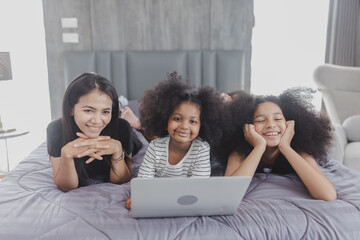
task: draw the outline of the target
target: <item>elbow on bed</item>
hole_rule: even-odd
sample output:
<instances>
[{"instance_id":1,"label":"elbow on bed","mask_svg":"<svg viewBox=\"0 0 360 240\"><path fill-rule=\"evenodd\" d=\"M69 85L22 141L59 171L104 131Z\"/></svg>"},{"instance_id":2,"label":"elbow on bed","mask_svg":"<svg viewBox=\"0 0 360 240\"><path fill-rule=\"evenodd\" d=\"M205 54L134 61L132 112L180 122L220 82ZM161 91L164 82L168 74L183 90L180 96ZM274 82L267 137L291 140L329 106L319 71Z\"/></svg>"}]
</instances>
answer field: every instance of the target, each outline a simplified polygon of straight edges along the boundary
<instances>
[{"instance_id":1,"label":"elbow on bed","mask_svg":"<svg viewBox=\"0 0 360 240\"><path fill-rule=\"evenodd\" d=\"M331 191L322 195L316 196L314 196L314 199L326 201L330 201L337 200L337 194L334 188L334 191Z\"/></svg>"},{"instance_id":2,"label":"elbow on bed","mask_svg":"<svg viewBox=\"0 0 360 240\"><path fill-rule=\"evenodd\" d=\"M326 201L330 201L337 200L337 196L336 191L334 194L330 194L326 195L324 199L322 200Z\"/></svg>"},{"instance_id":3,"label":"elbow on bed","mask_svg":"<svg viewBox=\"0 0 360 240\"><path fill-rule=\"evenodd\" d=\"M70 191L71 190L75 189L77 188L72 188L67 186L63 187L65 186L58 186L58 187L61 191L65 193Z\"/></svg>"},{"instance_id":4,"label":"elbow on bed","mask_svg":"<svg viewBox=\"0 0 360 240\"><path fill-rule=\"evenodd\" d=\"M69 185L65 185L60 183L55 180L55 182L54 180L56 186L63 192L65 193L70 191L71 190L78 188L77 184L76 186L74 185L75 186Z\"/></svg>"}]
</instances>

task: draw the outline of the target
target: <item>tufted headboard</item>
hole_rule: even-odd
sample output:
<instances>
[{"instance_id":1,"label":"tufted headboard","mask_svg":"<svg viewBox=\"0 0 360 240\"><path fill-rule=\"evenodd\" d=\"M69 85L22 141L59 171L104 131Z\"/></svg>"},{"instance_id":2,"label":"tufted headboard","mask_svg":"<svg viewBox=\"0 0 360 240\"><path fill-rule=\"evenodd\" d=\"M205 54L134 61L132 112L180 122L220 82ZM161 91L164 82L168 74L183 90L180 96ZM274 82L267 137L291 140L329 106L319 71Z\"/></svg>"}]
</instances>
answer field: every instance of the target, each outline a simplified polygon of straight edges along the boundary
<instances>
[{"instance_id":1,"label":"tufted headboard","mask_svg":"<svg viewBox=\"0 0 360 240\"><path fill-rule=\"evenodd\" d=\"M191 51L181 50L171 50L167 51L73 51L64 53L65 81L66 86L78 75L85 72L94 72L107 78L112 81L117 90L119 95L123 95L132 100L141 98L145 90L152 87L165 78L166 73L176 71L185 78L192 84L196 86L205 85L213 86L224 92L229 92L235 90L241 90L245 89L244 68L244 53L240 50L208 50L204 51L196 50Z\"/></svg>"}]
</instances>

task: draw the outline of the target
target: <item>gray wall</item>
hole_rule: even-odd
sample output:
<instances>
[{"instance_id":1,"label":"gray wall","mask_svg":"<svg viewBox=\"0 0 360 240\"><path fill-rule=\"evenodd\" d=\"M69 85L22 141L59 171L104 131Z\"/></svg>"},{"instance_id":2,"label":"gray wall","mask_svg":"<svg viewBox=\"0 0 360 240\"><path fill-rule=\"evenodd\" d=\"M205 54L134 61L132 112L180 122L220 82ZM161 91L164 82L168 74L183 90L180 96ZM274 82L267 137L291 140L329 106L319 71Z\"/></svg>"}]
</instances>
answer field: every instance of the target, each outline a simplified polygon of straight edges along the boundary
<instances>
[{"instance_id":1,"label":"gray wall","mask_svg":"<svg viewBox=\"0 0 360 240\"><path fill-rule=\"evenodd\" d=\"M250 83L251 39L254 21L252 0L60 0L43 0L46 39L50 95L52 116L53 120L61 116L61 101L65 89L63 55L64 51L75 50L191 50L199 49L206 50L210 49L231 50L245 50L245 79L246 85L244 90L250 91ZM61 28L61 18L78 18L78 27L74 29ZM75 32L79 34L79 43L62 43L62 33Z\"/></svg>"}]
</instances>

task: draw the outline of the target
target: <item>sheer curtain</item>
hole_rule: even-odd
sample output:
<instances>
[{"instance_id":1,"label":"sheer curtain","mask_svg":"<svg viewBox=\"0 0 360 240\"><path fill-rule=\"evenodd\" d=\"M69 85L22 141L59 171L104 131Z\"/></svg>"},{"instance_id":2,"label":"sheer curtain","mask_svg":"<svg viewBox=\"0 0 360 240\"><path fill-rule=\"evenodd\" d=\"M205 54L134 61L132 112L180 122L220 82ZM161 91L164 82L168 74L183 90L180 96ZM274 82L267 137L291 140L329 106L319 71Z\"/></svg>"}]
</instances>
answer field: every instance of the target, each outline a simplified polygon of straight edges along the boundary
<instances>
[{"instance_id":1,"label":"sheer curtain","mask_svg":"<svg viewBox=\"0 0 360 240\"><path fill-rule=\"evenodd\" d=\"M278 94L288 88L300 86L310 87L316 89L312 76L314 69L319 65L324 63L325 56L327 24L329 0L270 0L254 0L254 4L255 26L253 30L252 47L252 69L251 92L255 94ZM321 96L319 92L314 99L314 104L318 110L321 105Z\"/></svg>"},{"instance_id":2,"label":"sheer curtain","mask_svg":"<svg viewBox=\"0 0 360 240\"><path fill-rule=\"evenodd\" d=\"M360 66L360 61L359 57L360 49L356 46L360 44L359 39L360 34L359 31L359 7L360 5L359 0L330 0L329 17L327 38L326 55L326 62L332 64L348 66Z\"/></svg>"}]
</instances>

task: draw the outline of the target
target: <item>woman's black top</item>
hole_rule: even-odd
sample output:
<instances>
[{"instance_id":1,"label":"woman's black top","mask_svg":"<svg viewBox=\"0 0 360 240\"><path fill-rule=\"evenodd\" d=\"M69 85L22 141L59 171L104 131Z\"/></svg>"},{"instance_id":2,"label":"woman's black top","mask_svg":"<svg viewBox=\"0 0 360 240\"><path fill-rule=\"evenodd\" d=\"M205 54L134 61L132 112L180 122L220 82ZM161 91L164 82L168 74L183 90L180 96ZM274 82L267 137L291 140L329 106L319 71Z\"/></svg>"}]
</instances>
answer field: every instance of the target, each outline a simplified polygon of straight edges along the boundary
<instances>
[{"instance_id":1,"label":"woman's black top","mask_svg":"<svg viewBox=\"0 0 360 240\"><path fill-rule=\"evenodd\" d=\"M87 156L79 159L75 157L74 161L82 161L81 164L76 164L76 169L78 173L79 179L79 186L84 186L104 182L109 182L110 174L111 161L108 159L112 156L105 156L103 160L95 160L88 164L84 163L89 157ZM61 148L67 144L63 140L62 123L61 118L50 123L47 128L47 144L48 154L53 157L61 157ZM127 154L134 153L134 148L133 137L137 137L133 132L131 127L127 121L123 119L119 118L118 123L118 139L121 143L124 150ZM106 161L105 162L105 158L109 160ZM138 150L136 148L136 153Z\"/></svg>"}]
</instances>

